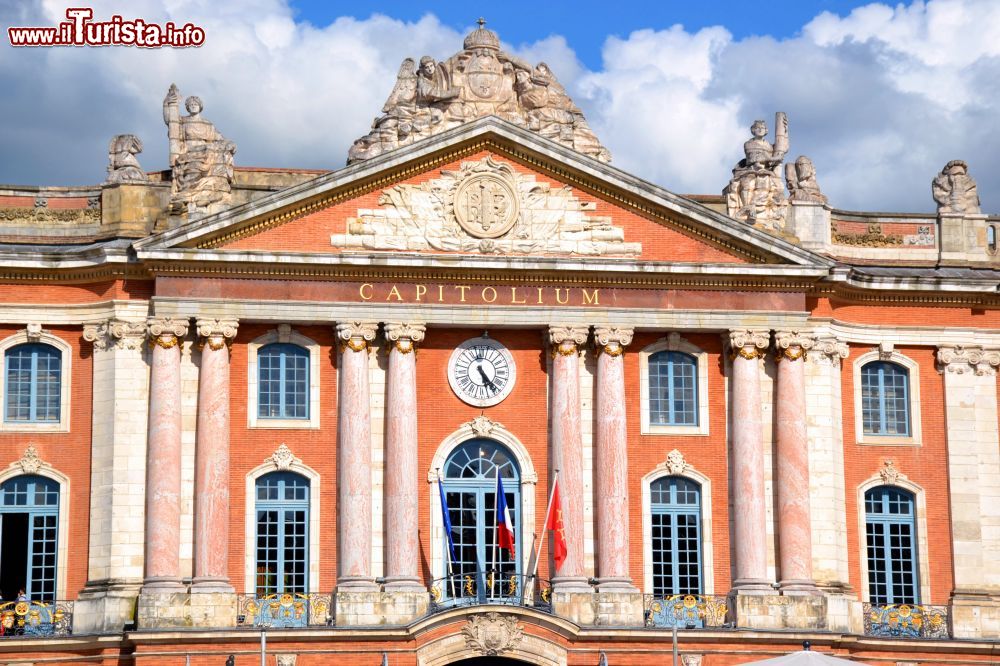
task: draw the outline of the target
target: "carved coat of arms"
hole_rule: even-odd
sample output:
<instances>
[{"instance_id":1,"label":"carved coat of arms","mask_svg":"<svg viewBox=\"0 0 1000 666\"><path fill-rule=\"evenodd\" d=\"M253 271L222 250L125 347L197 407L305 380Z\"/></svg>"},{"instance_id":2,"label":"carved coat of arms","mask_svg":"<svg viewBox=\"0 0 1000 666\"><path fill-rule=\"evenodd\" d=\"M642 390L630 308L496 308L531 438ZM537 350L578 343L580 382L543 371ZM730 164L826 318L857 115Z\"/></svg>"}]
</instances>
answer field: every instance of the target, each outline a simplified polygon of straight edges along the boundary
<instances>
[{"instance_id":1,"label":"carved coat of arms","mask_svg":"<svg viewBox=\"0 0 1000 666\"><path fill-rule=\"evenodd\" d=\"M455 216L462 228L473 237L482 238L497 238L507 233L517 221L519 212L519 200L514 176L508 167L504 169L498 168L491 172L478 173L468 176L460 182L455 192L453 202Z\"/></svg>"},{"instance_id":2,"label":"carved coat of arms","mask_svg":"<svg viewBox=\"0 0 1000 666\"><path fill-rule=\"evenodd\" d=\"M523 630L518 624L516 616L503 616L496 612L490 612L483 615L475 615L470 618L468 623L462 630L468 648L487 656L495 656L514 649L519 644L523 637Z\"/></svg>"}]
</instances>

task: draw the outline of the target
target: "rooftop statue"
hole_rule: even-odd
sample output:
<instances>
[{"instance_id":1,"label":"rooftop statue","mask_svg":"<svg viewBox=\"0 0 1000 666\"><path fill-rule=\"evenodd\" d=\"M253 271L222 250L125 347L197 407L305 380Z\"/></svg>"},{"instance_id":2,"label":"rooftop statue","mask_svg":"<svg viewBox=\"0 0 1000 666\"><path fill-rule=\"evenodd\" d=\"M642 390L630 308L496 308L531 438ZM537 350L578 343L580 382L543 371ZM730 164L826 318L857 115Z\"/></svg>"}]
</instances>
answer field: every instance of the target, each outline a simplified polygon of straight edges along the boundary
<instances>
[{"instance_id":1,"label":"rooftop statue","mask_svg":"<svg viewBox=\"0 0 1000 666\"><path fill-rule=\"evenodd\" d=\"M727 201L728 214L735 218L765 229L778 230L784 225L785 211L788 204L781 179L781 166L789 147L787 117L782 111L775 115L775 140L773 145L764 138L768 133L766 121L757 119L751 127L752 137L744 143L745 158L734 167L732 179L723 191Z\"/></svg>"},{"instance_id":2,"label":"rooftop statue","mask_svg":"<svg viewBox=\"0 0 1000 666\"><path fill-rule=\"evenodd\" d=\"M968 173L968 164L961 160L949 161L932 182L932 194L938 205L938 213L953 214L981 214L980 202L975 181Z\"/></svg>"},{"instance_id":3,"label":"rooftop statue","mask_svg":"<svg viewBox=\"0 0 1000 666\"><path fill-rule=\"evenodd\" d=\"M588 125L581 111L573 102L545 63L534 66L501 50L498 35L484 27L485 21L480 19L478 28L465 38L462 51L442 62L437 62L429 56L421 57L419 65L411 58L405 59L400 66L396 83L379 116L374 121L370 132L356 141L349 151L348 163L373 157L484 116L494 115L604 162L610 162L610 153L600 143Z\"/></svg>"},{"instance_id":4,"label":"rooftop statue","mask_svg":"<svg viewBox=\"0 0 1000 666\"><path fill-rule=\"evenodd\" d=\"M137 136L131 134L115 135L109 143L108 155L109 161L107 183L137 183L148 182L148 176L142 169L137 159L136 155L142 152L143 144Z\"/></svg>"},{"instance_id":5,"label":"rooftop statue","mask_svg":"<svg viewBox=\"0 0 1000 666\"><path fill-rule=\"evenodd\" d=\"M236 145L224 137L213 124L202 116L203 105L200 98L192 96L185 99L185 107L190 115L180 116L179 105L181 97L176 85L171 85L163 104L164 121L168 128L169 148L169 161L172 172L172 184L171 205L175 210L185 208L190 212L212 212L229 198L234 180L233 161Z\"/></svg>"},{"instance_id":6,"label":"rooftop statue","mask_svg":"<svg viewBox=\"0 0 1000 666\"><path fill-rule=\"evenodd\" d=\"M785 164L785 175L789 193L789 200L796 201L823 204L827 203L827 198L821 191L817 181L815 168L809 157L803 155L798 157L795 162Z\"/></svg>"}]
</instances>

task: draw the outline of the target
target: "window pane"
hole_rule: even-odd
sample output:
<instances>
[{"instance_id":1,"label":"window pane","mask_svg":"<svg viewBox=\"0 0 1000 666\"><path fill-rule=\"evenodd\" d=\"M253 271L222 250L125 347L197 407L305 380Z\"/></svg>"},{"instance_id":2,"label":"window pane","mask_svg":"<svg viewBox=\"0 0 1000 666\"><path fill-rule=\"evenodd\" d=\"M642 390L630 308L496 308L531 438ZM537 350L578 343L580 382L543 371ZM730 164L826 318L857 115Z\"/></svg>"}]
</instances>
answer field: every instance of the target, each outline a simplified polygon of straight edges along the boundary
<instances>
[{"instance_id":1,"label":"window pane","mask_svg":"<svg viewBox=\"0 0 1000 666\"><path fill-rule=\"evenodd\" d=\"M684 353L663 351L653 354L648 358L649 398L649 421L651 425L698 425L697 390L697 359Z\"/></svg>"},{"instance_id":2,"label":"window pane","mask_svg":"<svg viewBox=\"0 0 1000 666\"><path fill-rule=\"evenodd\" d=\"M665 477L655 481L650 485L653 580L653 593L658 595L699 594L701 590L700 488L696 483L679 477Z\"/></svg>"},{"instance_id":3,"label":"window pane","mask_svg":"<svg viewBox=\"0 0 1000 666\"><path fill-rule=\"evenodd\" d=\"M865 496L866 518L866 540L870 601L874 604L909 604L918 603L918 599L914 512L912 495L898 488L885 486L869 490Z\"/></svg>"},{"instance_id":4,"label":"window pane","mask_svg":"<svg viewBox=\"0 0 1000 666\"><path fill-rule=\"evenodd\" d=\"M910 432L909 421L908 371L898 364L887 362L874 362L864 365L861 372L862 406L862 419L864 434L908 436Z\"/></svg>"},{"instance_id":5,"label":"window pane","mask_svg":"<svg viewBox=\"0 0 1000 666\"><path fill-rule=\"evenodd\" d=\"M258 418L309 419L309 350L291 344L277 343L261 347L258 352Z\"/></svg>"}]
</instances>

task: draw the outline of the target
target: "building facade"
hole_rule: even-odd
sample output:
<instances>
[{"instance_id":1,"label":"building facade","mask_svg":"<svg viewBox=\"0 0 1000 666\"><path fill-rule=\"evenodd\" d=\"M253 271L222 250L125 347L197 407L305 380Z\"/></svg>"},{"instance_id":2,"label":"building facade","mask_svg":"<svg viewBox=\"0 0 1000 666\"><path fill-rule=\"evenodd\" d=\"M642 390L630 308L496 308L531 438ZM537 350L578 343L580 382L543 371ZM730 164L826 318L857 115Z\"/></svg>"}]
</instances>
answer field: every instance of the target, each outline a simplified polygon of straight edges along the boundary
<instances>
[{"instance_id":1,"label":"building facade","mask_svg":"<svg viewBox=\"0 0 1000 666\"><path fill-rule=\"evenodd\" d=\"M0 654L8 663L179 664L259 663L262 650L275 663L450 664L472 659L555 665L664 663L675 646L684 664L735 665L799 649L801 645L874 664L995 663L1000 655L1000 449L996 369L1000 362L996 219L983 214L966 164L950 162L932 183L937 215L845 212L827 203L808 157L789 158L789 119L777 114L773 144L759 120L722 195L681 196L610 166L610 155L544 63L532 66L502 52L495 34L480 26L450 60L406 60L384 110L339 171L319 172L234 167L235 144L201 115L202 103L171 88L163 107L170 147L170 169L149 174L139 167L140 139L124 134L111 140L108 182L87 188L4 187L0 193L0 355L4 367L0 458ZM501 483L515 539L513 551L497 546L497 488ZM547 512L555 483L565 551L557 560Z\"/></svg>"}]
</instances>

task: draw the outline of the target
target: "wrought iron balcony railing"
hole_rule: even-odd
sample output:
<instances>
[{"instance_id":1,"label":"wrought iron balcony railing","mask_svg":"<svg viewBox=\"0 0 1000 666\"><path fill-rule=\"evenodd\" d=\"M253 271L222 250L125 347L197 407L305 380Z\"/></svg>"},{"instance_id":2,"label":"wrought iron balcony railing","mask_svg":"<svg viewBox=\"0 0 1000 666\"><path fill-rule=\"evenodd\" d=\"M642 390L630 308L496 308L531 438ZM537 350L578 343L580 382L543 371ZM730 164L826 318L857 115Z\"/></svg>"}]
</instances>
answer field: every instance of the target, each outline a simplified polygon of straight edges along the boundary
<instances>
[{"instance_id":1,"label":"wrought iron balcony railing","mask_svg":"<svg viewBox=\"0 0 1000 666\"><path fill-rule=\"evenodd\" d=\"M332 600L332 594L317 594L284 593L268 595L238 595L237 626L245 626L271 628L295 628L311 626L324 626L330 623Z\"/></svg>"},{"instance_id":2,"label":"wrought iron balcony railing","mask_svg":"<svg viewBox=\"0 0 1000 666\"><path fill-rule=\"evenodd\" d=\"M869 636L920 639L950 639L949 620L949 611L947 606L937 606L910 604L900 604L878 605L865 603L863 608L864 612L864 633Z\"/></svg>"},{"instance_id":3,"label":"wrought iron balcony railing","mask_svg":"<svg viewBox=\"0 0 1000 666\"><path fill-rule=\"evenodd\" d=\"M39 636L53 636L68 635L72 633L73 601L57 601L53 602L33 601L13 601L0 604L0 637Z\"/></svg>"},{"instance_id":4,"label":"wrought iron balcony railing","mask_svg":"<svg viewBox=\"0 0 1000 666\"><path fill-rule=\"evenodd\" d=\"M689 629L715 627L723 627L726 623L729 612L727 596L690 595L644 595L646 626L655 627Z\"/></svg>"},{"instance_id":5,"label":"wrought iron balcony railing","mask_svg":"<svg viewBox=\"0 0 1000 666\"><path fill-rule=\"evenodd\" d=\"M551 613L551 588L550 581L533 576L493 571L457 574L434 580L430 586L431 613L456 607L495 604L531 607Z\"/></svg>"}]
</instances>

